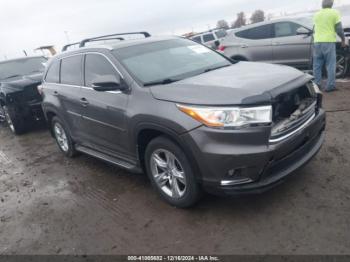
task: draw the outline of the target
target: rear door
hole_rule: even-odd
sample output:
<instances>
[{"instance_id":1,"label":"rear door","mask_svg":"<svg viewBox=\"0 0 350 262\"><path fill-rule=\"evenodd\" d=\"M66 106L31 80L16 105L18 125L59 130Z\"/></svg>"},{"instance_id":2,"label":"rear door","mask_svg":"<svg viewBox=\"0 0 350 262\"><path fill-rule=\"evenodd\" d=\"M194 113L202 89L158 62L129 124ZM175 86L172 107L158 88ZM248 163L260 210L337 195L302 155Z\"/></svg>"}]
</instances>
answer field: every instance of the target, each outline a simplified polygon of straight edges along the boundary
<instances>
[{"instance_id":1,"label":"rear door","mask_svg":"<svg viewBox=\"0 0 350 262\"><path fill-rule=\"evenodd\" d=\"M120 83L123 79L117 69L106 55L99 53L89 53L85 55L84 63L85 67L84 74L85 75L84 86L82 89L81 100L86 102L83 113L83 127L86 131L86 135L84 141L86 145L97 149L106 153L120 153L125 154L127 151L127 132L126 111L128 99L128 94L118 91L109 91L101 92L93 90L93 83L98 82L98 79L107 78L114 82Z\"/></svg>"},{"instance_id":2,"label":"rear door","mask_svg":"<svg viewBox=\"0 0 350 262\"><path fill-rule=\"evenodd\" d=\"M297 35L297 30L303 26L293 22L279 22L273 24L274 32L275 37L272 42L273 48L273 59L275 63L284 64L299 67L304 67L309 65L311 54L311 31L309 35Z\"/></svg>"},{"instance_id":3,"label":"rear door","mask_svg":"<svg viewBox=\"0 0 350 262\"><path fill-rule=\"evenodd\" d=\"M235 33L236 37L240 38L241 41L238 50L239 55L244 57L250 61L257 61L270 62L273 60L272 45L273 32L271 24L267 24L244 30Z\"/></svg>"},{"instance_id":4,"label":"rear door","mask_svg":"<svg viewBox=\"0 0 350 262\"><path fill-rule=\"evenodd\" d=\"M64 58L61 60L60 77L60 84L54 92L54 95L59 97L59 99L61 102L61 107L65 115L65 119L68 123L71 134L75 139L78 142L84 131L81 127L81 117L83 108L81 104L80 98L81 92L81 87L83 82L82 63L83 55L79 54Z\"/></svg>"}]
</instances>

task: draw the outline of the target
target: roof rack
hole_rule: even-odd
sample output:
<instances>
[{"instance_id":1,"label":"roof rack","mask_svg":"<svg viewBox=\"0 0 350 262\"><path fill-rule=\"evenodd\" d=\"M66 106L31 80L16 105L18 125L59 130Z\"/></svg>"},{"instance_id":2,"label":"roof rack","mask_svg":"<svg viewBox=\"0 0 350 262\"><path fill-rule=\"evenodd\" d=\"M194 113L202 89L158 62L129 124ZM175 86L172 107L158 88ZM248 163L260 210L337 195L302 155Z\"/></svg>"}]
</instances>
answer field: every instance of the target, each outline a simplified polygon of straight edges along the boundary
<instances>
[{"instance_id":1,"label":"roof rack","mask_svg":"<svg viewBox=\"0 0 350 262\"><path fill-rule=\"evenodd\" d=\"M79 47L84 47L87 42L99 41L112 39L114 38L109 38L114 36L131 35L136 35L141 34L145 36L145 38L147 38L151 36L148 32L131 32L129 33L123 33L107 35L102 36L98 37L91 38L85 39L84 40L80 42Z\"/></svg>"},{"instance_id":2,"label":"roof rack","mask_svg":"<svg viewBox=\"0 0 350 262\"><path fill-rule=\"evenodd\" d=\"M151 36L148 32L131 32L127 33L122 33L107 35L96 37L85 39L80 42L77 42L65 45L62 49L62 52L66 51L69 47L76 45L79 45L79 48L84 47L85 47L86 43L91 42L103 41L110 40L119 40L121 41L126 40L122 37L114 37L116 36L135 35L144 35L146 39L147 38Z\"/></svg>"}]
</instances>

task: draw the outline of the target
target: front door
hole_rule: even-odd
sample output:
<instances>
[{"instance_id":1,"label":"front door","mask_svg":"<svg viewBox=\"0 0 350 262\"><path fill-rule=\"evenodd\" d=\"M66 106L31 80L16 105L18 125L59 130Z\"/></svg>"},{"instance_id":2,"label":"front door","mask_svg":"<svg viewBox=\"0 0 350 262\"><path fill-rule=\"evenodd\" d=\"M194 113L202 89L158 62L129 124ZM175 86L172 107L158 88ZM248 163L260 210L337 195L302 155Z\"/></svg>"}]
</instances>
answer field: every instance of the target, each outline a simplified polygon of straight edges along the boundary
<instances>
[{"instance_id":1,"label":"front door","mask_svg":"<svg viewBox=\"0 0 350 262\"><path fill-rule=\"evenodd\" d=\"M111 152L112 154L119 153L123 154L127 152L127 132L126 111L128 99L128 94L118 91L94 91L93 84L104 79L109 79L109 82L121 83L121 77L112 63L106 56L98 53L85 54L85 75L84 86L81 95L81 102L84 107L83 116L83 127L85 130L85 135L84 140L85 144L106 153Z\"/></svg>"},{"instance_id":2,"label":"front door","mask_svg":"<svg viewBox=\"0 0 350 262\"><path fill-rule=\"evenodd\" d=\"M280 22L274 24L275 37L272 42L273 48L274 63L284 64L299 67L306 67L309 65L311 54L311 31L309 35L297 35L297 30L302 26L293 22Z\"/></svg>"}]
</instances>

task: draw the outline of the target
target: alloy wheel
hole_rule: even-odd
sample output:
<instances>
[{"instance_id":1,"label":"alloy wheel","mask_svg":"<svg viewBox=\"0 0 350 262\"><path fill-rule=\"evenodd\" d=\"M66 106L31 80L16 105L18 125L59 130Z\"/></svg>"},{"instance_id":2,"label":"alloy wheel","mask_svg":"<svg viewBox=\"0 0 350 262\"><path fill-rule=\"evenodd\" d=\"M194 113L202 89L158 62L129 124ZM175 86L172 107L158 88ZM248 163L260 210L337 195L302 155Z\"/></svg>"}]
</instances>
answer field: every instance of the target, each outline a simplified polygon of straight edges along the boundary
<instances>
[{"instance_id":1,"label":"alloy wheel","mask_svg":"<svg viewBox=\"0 0 350 262\"><path fill-rule=\"evenodd\" d=\"M159 149L154 152L153 153L150 160L151 171L157 186L167 195L172 198L177 199L183 197L185 193L187 188L186 177L184 170L180 162L173 153L163 149Z\"/></svg>"},{"instance_id":2,"label":"alloy wheel","mask_svg":"<svg viewBox=\"0 0 350 262\"><path fill-rule=\"evenodd\" d=\"M4 107L3 110L5 117L7 123L13 133L15 133L16 132L15 127L8 111L6 107Z\"/></svg>"},{"instance_id":3,"label":"alloy wheel","mask_svg":"<svg viewBox=\"0 0 350 262\"><path fill-rule=\"evenodd\" d=\"M341 54L337 55L336 70L336 76L339 77L343 77L346 72L347 66L346 62L347 64L346 57L343 55L339 55Z\"/></svg>"},{"instance_id":4,"label":"alloy wheel","mask_svg":"<svg viewBox=\"0 0 350 262\"><path fill-rule=\"evenodd\" d=\"M67 136L63 128L60 124L56 122L54 125L54 134L59 146L60 147L62 151L66 152L69 150L69 146Z\"/></svg>"},{"instance_id":5,"label":"alloy wheel","mask_svg":"<svg viewBox=\"0 0 350 262\"><path fill-rule=\"evenodd\" d=\"M6 120L5 112L2 106L0 106L0 122L2 122L6 121Z\"/></svg>"}]
</instances>

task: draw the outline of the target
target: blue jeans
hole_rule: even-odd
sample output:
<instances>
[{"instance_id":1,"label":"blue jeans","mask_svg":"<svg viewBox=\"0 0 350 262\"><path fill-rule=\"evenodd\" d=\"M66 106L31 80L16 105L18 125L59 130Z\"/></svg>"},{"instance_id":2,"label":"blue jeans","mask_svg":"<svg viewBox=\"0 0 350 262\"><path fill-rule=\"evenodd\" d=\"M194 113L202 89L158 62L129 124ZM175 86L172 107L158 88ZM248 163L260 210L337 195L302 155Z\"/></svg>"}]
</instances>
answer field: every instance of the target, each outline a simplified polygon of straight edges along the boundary
<instances>
[{"instance_id":1,"label":"blue jeans","mask_svg":"<svg viewBox=\"0 0 350 262\"><path fill-rule=\"evenodd\" d=\"M317 84L321 87L323 69L324 65L326 66L328 78L327 82L326 91L335 89L336 79L336 43L315 43L313 53L313 68L316 85Z\"/></svg>"}]
</instances>

